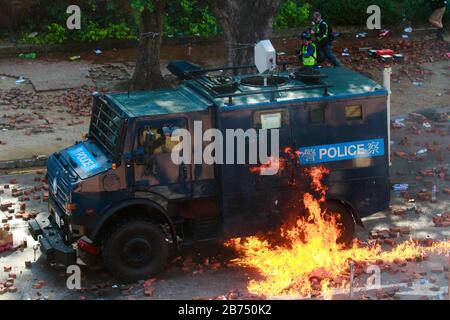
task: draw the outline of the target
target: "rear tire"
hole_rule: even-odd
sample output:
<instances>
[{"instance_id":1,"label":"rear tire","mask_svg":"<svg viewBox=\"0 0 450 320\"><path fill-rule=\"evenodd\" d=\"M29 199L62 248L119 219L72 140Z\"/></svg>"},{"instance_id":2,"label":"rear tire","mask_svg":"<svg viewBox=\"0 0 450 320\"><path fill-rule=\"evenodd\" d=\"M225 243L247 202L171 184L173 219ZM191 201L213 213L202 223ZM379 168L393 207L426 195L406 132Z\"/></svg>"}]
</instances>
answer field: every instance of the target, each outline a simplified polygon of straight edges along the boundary
<instances>
[{"instance_id":1,"label":"rear tire","mask_svg":"<svg viewBox=\"0 0 450 320\"><path fill-rule=\"evenodd\" d=\"M105 266L113 275L119 279L127 281L135 281L145 279L154 276L163 270L167 262L169 251L169 245L163 232L159 226L147 221L133 220L131 221L125 221L121 224L115 227L104 240L103 245L103 258Z\"/></svg>"},{"instance_id":2,"label":"rear tire","mask_svg":"<svg viewBox=\"0 0 450 320\"><path fill-rule=\"evenodd\" d=\"M341 203L337 201L328 201L323 205L323 209L327 211L327 214L339 215L339 218L337 219L337 223L341 230L341 234L337 242L342 244L349 245L351 244L354 238L355 232L355 223L353 218L352 211L348 207Z\"/></svg>"}]
</instances>

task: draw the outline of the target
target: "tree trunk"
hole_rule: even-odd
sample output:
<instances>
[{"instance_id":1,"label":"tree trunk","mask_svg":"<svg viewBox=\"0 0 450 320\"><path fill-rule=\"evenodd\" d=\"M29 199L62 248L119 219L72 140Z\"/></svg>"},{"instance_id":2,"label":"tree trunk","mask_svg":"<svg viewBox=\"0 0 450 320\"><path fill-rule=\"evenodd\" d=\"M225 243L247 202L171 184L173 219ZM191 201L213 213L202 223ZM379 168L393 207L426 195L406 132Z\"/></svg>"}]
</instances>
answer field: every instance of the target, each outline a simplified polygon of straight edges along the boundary
<instances>
[{"instance_id":1,"label":"tree trunk","mask_svg":"<svg viewBox=\"0 0 450 320\"><path fill-rule=\"evenodd\" d=\"M17 33L17 28L31 16L34 13L33 10L37 10L39 7L39 0L29 0L25 1L21 0L0 0L0 28L8 29L11 34Z\"/></svg>"},{"instance_id":2,"label":"tree trunk","mask_svg":"<svg viewBox=\"0 0 450 320\"><path fill-rule=\"evenodd\" d=\"M161 73L160 66L160 50L162 41L163 21L165 6L165 0L153 0L153 9L151 12L147 7L141 12L139 50L138 58L131 82L131 89L136 90L144 90L160 88L167 85Z\"/></svg>"},{"instance_id":3,"label":"tree trunk","mask_svg":"<svg viewBox=\"0 0 450 320\"><path fill-rule=\"evenodd\" d=\"M254 45L260 41L267 39L271 36L274 19L279 6L282 0L223 0L219 1L213 0L209 0L207 3L212 11L221 27L225 37L227 52L227 65L234 66L254 64ZM246 70L240 70L241 74Z\"/></svg>"}]
</instances>

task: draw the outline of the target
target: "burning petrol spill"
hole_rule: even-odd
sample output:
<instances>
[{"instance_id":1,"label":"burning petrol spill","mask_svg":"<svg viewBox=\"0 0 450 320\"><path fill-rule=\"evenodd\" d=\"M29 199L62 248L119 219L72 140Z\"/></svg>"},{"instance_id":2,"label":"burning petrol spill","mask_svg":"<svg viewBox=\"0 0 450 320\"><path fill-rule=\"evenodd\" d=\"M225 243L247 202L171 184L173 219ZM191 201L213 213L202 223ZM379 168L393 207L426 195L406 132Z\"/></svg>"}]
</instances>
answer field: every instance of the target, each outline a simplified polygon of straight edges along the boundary
<instances>
[{"instance_id":1,"label":"burning petrol spill","mask_svg":"<svg viewBox=\"0 0 450 320\"><path fill-rule=\"evenodd\" d=\"M425 254L447 252L450 248L450 241L437 242L428 247L422 246L411 239L397 245L390 250L383 250L381 246L374 241L364 242L354 241L352 245L348 246L338 243L340 232L337 212L332 215L321 208L321 203L325 202L327 189L322 183L322 178L330 172L323 167L315 167L308 170L307 174L311 177L311 188L319 195L314 196L313 192L302 194L302 200L308 214L298 218L295 225L281 227L279 234L283 242L273 245L270 240L255 236L231 239L225 244L237 251L240 256L232 261L237 265L254 269L262 276L262 280L250 280L248 284L248 290L253 293L268 296L318 296L321 292L325 298L332 296L334 290L348 288L349 282L349 264L353 261L356 266L356 273L363 273L367 265L409 261L416 259L422 259Z\"/></svg>"}]
</instances>

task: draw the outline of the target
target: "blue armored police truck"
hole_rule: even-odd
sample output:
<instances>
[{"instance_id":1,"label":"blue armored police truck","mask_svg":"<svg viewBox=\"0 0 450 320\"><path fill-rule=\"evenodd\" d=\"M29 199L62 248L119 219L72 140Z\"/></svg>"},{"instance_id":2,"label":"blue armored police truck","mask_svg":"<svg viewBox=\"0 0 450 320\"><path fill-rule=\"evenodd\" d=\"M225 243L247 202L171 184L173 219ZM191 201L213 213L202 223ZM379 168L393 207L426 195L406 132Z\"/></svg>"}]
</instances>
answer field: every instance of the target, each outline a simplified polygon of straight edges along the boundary
<instances>
[{"instance_id":1,"label":"blue armored police truck","mask_svg":"<svg viewBox=\"0 0 450 320\"><path fill-rule=\"evenodd\" d=\"M184 62L176 62L169 65L171 71L185 80L176 88L149 91L112 94L94 94L91 123L86 139L54 154L48 159L49 220L32 220L29 225L30 234L40 241L41 251L50 263L61 265L76 264L77 255L73 244L99 249L105 265L115 277L127 280L142 279L162 271L172 247L178 249L183 245L211 239L251 235L274 227L283 221L284 205L298 195L298 188L302 188L302 173L305 168L322 165L330 171L325 180L328 189L326 206L339 214L343 243L352 239L356 224L362 225L361 218L388 208L390 194L388 138L387 90L367 77L343 67L314 70L283 70L268 74L250 74L235 76L213 75L215 71L228 68L202 69ZM257 129L278 130L280 155L284 164L276 174L264 175L250 164L184 163L177 164L170 158L176 143L169 136L177 129L184 129L194 135L195 122L201 122L203 132L214 127L224 133L228 129ZM246 139L246 148L257 142Z\"/></svg>"}]
</instances>

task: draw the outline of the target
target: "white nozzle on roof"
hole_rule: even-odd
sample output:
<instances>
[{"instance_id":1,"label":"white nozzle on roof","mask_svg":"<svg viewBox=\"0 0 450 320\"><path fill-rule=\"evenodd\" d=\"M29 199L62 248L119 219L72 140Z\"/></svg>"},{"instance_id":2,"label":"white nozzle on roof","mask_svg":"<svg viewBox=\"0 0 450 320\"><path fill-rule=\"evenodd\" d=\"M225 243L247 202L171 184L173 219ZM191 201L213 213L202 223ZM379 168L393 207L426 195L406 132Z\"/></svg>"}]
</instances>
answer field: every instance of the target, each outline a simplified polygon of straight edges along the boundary
<instances>
[{"instance_id":1,"label":"white nozzle on roof","mask_svg":"<svg viewBox=\"0 0 450 320\"><path fill-rule=\"evenodd\" d=\"M273 46L270 40L263 40L256 44L254 52L255 52L255 63L256 67L261 74L269 71L273 71L276 67L276 51Z\"/></svg>"}]
</instances>

